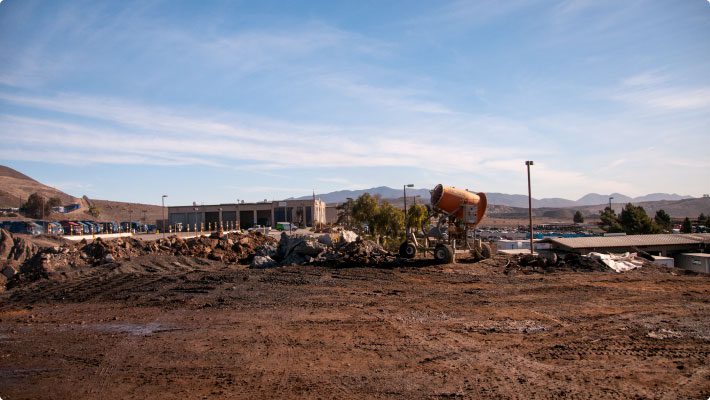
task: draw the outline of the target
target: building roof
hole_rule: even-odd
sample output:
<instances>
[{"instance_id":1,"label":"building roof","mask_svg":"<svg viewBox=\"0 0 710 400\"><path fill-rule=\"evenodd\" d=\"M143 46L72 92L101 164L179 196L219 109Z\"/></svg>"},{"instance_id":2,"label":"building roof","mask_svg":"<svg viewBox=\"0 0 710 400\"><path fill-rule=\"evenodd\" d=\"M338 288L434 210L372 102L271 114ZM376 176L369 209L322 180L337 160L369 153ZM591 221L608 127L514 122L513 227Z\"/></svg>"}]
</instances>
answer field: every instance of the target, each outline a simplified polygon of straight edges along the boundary
<instances>
[{"instance_id":1,"label":"building roof","mask_svg":"<svg viewBox=\"0 0 710 400\"><path fill-rule=\"evenodd\" d=\"M690 256L706 258L710 258L710 253L683 253L682 255L686 256Z\"/></svg>"},{"instance_id":2,"label":"building roof","mask_svg":"<svg viewBox=\"0 0 710 400\"><path fill-rule=\"evenodd\" d=\"M710 234L706 233L701 233L697 234L665 234L643 235L608 236L565 238L549 238L541 240L540 242L546 242L555 244L574 249L597 248L629 247L687 245L705 243L710 243Z\"/></svg>"}]
</instances>

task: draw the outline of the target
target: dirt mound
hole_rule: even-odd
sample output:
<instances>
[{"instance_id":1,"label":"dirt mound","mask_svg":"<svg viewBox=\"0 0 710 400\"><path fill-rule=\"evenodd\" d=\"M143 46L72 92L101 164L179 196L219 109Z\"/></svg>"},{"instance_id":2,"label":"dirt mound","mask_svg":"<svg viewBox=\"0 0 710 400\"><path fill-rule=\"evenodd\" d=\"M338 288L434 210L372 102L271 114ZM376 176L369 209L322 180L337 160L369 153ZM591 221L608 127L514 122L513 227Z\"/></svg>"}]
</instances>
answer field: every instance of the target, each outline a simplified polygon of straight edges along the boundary
<instances>
[{"instance_id":1,"label":"dirt mound","mask_svg":"<svg viewBox=\"0 0 710 400\"><path fill-rule=\"evenodd\" d=\"M529 254L517 255L511 258L505 268L504 273L509 274L518 272L526 274L533 273L548 273L562 271L574 271L591 272L595 271L602 272L610 272L612 270L599 260L592 257L583 256L571 253L563 257L559 257L555 255L545 256L541 255L535 256Z\"/></svg>"},{"instance_id":2,"label":"dirt mound","mask_svg":"<svg viewBox=\"0 0 710 400\"><path fill-rule=\"evenodd\" d=\"M260 248L276 241L272 238L259 233L239 234L231 233L223 236L215 234L209 237L200 237L184 239L175 236L152 241L142 241L129 237L106 241L99 238L90 243L84 240L78 243L65 243L50 247L40 248L22 239L15 244L4 236L0 245L3 255L6 251L14 262L12 274L5 274L9 280L8 285L12 287L25 283L48 278L81 268L103 266L110 264L119 265L134 258L149 255L168 255L204 258L229 264L248 264ZM12 243L14 244L10 251L4 250Z\"/></svg>"}]
</instances>

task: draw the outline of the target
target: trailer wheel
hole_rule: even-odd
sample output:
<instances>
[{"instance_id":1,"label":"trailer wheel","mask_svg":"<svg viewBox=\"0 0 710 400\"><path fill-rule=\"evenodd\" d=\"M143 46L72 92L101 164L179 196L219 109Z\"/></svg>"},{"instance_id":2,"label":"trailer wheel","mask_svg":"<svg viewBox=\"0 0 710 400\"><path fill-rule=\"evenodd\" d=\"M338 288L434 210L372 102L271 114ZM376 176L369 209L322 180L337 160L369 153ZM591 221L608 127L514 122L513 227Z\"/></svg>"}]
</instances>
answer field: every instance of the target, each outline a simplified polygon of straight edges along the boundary
<instances>
[{"instance_id":1,"label":"trailer wheel","mask_svg":"<svg viewBox=\"0 0 710 400\"><path fill-rule=\"evenodd\" d=\"M481 246L481 255L483 258L484 259L489 259L491 256L492 251L490 245L489 245L486 243L482 243Z\"/></svg>"},{"instance_id":2,"label":"trailer wheel","mask_svg":"<svg viewBox=\"0 0 710 400\"><path fill-rule=\"evenodd\" d=\"M453 248L447 245L440 244L435 247L434 252L434 259L440 263L452 263L454 255Z\"/></svg>"},{"instance_id":3,"label":"trailer wheel","mask_svg":"<svg viewBox=\"0 0 710 400\"><path fill-rule=\"evenodd\" d=\"M400 246L399 251L399 255L403 258L405 258L410 259L415 257L417 252L416 246L412 243L408 241L404 241Z\"/></svg>"}]
</instances>

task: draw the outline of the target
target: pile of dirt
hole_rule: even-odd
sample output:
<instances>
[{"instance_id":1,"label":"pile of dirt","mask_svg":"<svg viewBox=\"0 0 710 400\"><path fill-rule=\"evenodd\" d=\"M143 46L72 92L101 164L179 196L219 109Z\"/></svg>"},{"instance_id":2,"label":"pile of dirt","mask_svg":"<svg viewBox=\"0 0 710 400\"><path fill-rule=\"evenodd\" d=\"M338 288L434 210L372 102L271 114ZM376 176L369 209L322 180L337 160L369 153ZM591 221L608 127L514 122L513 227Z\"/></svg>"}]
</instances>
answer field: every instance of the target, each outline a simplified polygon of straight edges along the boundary
<instances>
[{"instance_id":1,"label":"pile of dirt","mask_svg":"<svg viewBox=\"0 0 710 400\"><path fill-rule=\"evenodd\" d=\"M563 257L559 257L553 253L549 255L533 255L529 254L517 255L509 259L508 263L505 267L504 273L509 274L518 272L526 274L533 273L548 273L562 271L570 271L591 272L595 271L602 272L608 272L612 270L598 259L573 253L567 254Z\"/></svg>"},{"instance_id":2,"label":"pile of dirt","mask_svg":"<svg viewBox=\"0 0 710 400\"><path fill-rule=\"evenodd\" d=\"M247 234L232 233L223 235L215 234L209 237L200 237L185 239L174 236L153 241L144 241L129 237L106 240L99 238L89 243L85 240L77 243L64 243L56 246L41 248L21 242L9 254L19 254L19 261L14 261L13 273L8 275L8 285L12 287L24 283L49 278L53 275L79 268L101 266L111 264L119 264L132 258L147 255L170 255L212 259L228 264L248 264L256 253L256 249L275 242L271 237L256 232ZM4 243L10 243L4 239Z\"/></svg>"},{"instance_id":3,"label":"pile of dirt","mask_svg":"<svg viewBox=\"0 0 710 400\"><path fill-rule=\"evenodd\" d=\"M0 229L0 274L2 277L0 283L0 290L4 289L6 282L15 276L23 263L34 256L39 250L38 246L22 237L16 237L4 229Z\"/></svg>"}]
</instances>

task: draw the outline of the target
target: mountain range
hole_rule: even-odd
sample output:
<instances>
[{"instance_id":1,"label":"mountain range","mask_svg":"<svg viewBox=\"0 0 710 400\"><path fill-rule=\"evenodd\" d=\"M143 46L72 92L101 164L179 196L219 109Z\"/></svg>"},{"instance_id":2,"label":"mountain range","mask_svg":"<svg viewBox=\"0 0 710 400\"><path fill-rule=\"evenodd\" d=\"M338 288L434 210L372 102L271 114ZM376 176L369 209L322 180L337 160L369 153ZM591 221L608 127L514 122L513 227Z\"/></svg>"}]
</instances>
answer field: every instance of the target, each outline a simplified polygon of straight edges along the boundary
<instances>
[{"instance_id":1,"label":"mountain range","mask_svg":"<svg viewBox=\"0 0 710 400\"><path fill-rule=\"evenodd\" d=\"M606 195L594 193L589 193L576 200L572 200L561 198L552 198L532 199L532 204L534 208L552 207L557 208L588 206L604 204L608 204L610 196L612 203L637 203L653 201L691 199L693 196L682 196L677 194L659 193L654 193L642 196L632 197L617 193ZM395 199L403 197L403 189L396 189L384 186L359 190L342 190L317 195L317 197L329 204L343 202L350 198L354 199L365 193L385 199ZM513 207L528 207L528 196L519 194L492 193L486 193L489 204L502 205ZM407 198L418 196L427 203L430 197L430 189L423 189L407 188ZM307 199L312 196L303 196L296 199Z\"/></svg>"}]
</instances>

